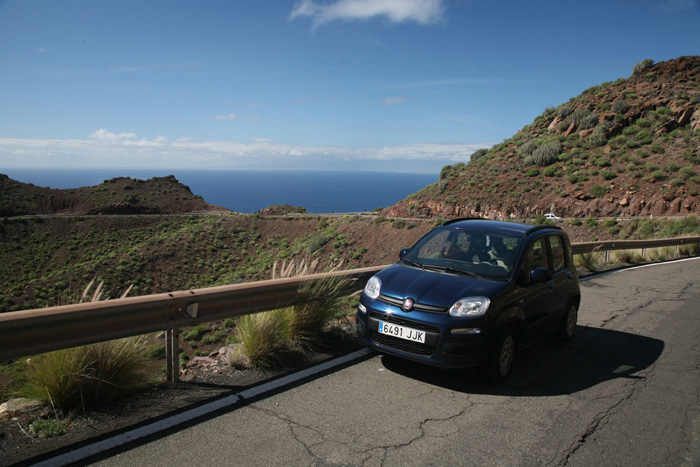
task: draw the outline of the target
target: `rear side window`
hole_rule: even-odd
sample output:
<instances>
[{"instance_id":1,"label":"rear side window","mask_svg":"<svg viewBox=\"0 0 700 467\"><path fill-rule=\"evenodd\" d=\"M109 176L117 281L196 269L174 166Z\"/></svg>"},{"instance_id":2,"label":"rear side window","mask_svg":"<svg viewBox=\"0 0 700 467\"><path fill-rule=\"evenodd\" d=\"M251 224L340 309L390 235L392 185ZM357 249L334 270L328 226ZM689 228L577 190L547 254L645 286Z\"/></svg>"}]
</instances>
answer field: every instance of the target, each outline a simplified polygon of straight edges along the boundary
<instances>
[{"instance_id":1,"label":"rear side window","mask_svg":"<svg viewBox=\"0 0 700 467\"><path fill-rule=\"evenodd\" d=\"M553 268L553 272L557 272L562 270L566 268L566 263L565 252L563 242L561 237L557 235L549 236L550 245L552 256Z\"/></svg>"}]
</instances>

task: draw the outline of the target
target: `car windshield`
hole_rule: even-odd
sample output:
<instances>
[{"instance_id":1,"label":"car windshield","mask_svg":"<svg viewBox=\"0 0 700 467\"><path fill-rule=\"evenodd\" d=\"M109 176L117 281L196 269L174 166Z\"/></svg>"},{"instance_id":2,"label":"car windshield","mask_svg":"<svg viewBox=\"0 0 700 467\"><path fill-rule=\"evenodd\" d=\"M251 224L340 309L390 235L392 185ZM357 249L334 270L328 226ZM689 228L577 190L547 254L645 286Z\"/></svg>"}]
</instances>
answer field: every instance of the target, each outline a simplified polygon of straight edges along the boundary
<instances>
[{"instance_id":1,"label":"car windshield","mask_svg":"<svg viewBox=\"0 0 700 467\"><path fill-rule=\"evenodd\" d=\"M446 272L499 280L508 279L518 259L523 239L506 235L493 234L476 231L445 229L437 229L424 237L401 258L404 263L420 268L442 270Z\"/></svg>"}]
</instances>

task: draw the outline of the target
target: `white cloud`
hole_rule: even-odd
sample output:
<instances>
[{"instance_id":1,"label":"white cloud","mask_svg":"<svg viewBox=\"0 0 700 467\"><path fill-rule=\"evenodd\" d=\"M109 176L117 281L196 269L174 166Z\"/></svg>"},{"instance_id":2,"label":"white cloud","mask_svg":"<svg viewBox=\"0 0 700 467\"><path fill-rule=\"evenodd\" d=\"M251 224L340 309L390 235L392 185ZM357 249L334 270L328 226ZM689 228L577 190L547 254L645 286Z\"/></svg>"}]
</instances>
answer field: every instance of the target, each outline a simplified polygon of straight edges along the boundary
<instances>
[{"instance_id":1,"label":"white cloud","mask_svg":"<svg viewBox=\"0 0 700 467\"><path fill-rule=\"evenodd\" d=\"M439 21L443 15L444 8L441 0L338 0L334 3L326 4L319 4L312 0L301 0L293 8L290 18L295 19L299 17L310 17L315 25L319 25L339 20L367 20L377 17L385 17L393 23L399 23L411 21L426 25Z\"/></svg>"},{"instance_id":2,"label":"white cloud","mask_svg":"<svg viewBox=\"0 0 700 467\"><path fill-rule=\"evenodd\" d=\"M299 146L276 143L269 139L255 138L243 142L223 141L194 142L186 138L178 138L172 141L161 135L152 140L137 137L134 133L116 134L101 128L85 139L61 140L42 140L11 138L0 138L0 168L116 168L123 167L138 168L209 169L262 169L273 167L279 169L350 170L391 170L405 172L418 172L437 173L443 165L468 161L470 154L479 148L490 147L492 143L462 144L417 144L377 148L350 148L331 146Z\"/></svg>"},{"instance_id":3,"label":"white cloud","mask_svg":"<svg viewBox=\"0 0 700 467\"><path fill-rule=\"evenodd\" d=\"M229 121L235 121L237 118L235 113L229 113L231 114L223 115L218 115L211 118L212 120Z\"/></svg>"},{"instance_id":4,"label":"white cloud","mask_svg":"<svg viewBox=\"0 0 700 467\"><path fill-rule=\"evenodd\" d=\"M90 134L89 138L98 140L109 141L115 141L127 139L131 139L136 137L136 133L123 133L117 134L110 132L102 128Z\"/></svg>"},{"instance_id":5,"label":"white cloud","mask_svg":"<svg viewBox=\"0 0 700 467\"><path fill-rule=\"evenodd\" d=\"M246 121L257 122L260 120L258 115L238 115L234 113L230 113L225 115L219 115L211 117L211 120L224 121Z\"/></svg>"},{"instance_id":6,"label":"white cloud","mask_svg":"<svg viewBox=\"0 0 700 467\"><path fill-rule=\"evenodd\" d=\"M394 96L392 97L387 97L381 101L382 106L390 106L400 104L406 101L407 97L405 96Z\"/></svg>"}]
</instances>

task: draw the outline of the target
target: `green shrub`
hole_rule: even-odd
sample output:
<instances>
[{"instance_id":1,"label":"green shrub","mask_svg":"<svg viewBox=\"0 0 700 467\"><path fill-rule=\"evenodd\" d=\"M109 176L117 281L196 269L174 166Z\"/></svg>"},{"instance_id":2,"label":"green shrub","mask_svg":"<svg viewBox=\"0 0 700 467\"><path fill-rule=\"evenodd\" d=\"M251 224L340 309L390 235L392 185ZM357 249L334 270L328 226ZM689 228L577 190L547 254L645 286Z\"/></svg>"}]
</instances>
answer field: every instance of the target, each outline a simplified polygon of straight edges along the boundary
<instances>
[{"instance_id":1,"label":"green shrub","mask_svg":"<svg viewBox=\"0 0 700 467\"><path fill-rule=\"evenodd\" d=\"M545 143L536 149L535 149L531 156L528 157L525 162L544 166L550 165L558 160L557 156L561 153L562 149L561 143L557 140L556 140Z\"/></svg>"},{"instance_id":2,"label":"green shrub","mask_svg":"<svg viewBox=\"0 0 700 467\"><path fill-rule=\"evenodd\" d=\"M558 108L557 113L557 117L560 119L564 119L568 117L573 111L571 105L567 104L563 104Z\"/></svg>"},{"instance_id":3,"label":"green shrub","mask_svg":"<svg viewBox=\"0 0 700 467\"><path fill-rule=\"evenodd\" d=\"M598 259L594 253L585 253L583 254L575 255L574 260L575 264L579 267L583 268L590 271L595 271L598 266Z\"/></svg>"},{"instance_id":4,"label":"green shrub","mask_svg":"<svg viewBox=\"0 0 700 467\"><path fill-rule=\"evenodd\" d=\"M628 111L629 107L628 102L624 99L623 99L615 101L612 105L611 110L616 113L619 114L624 114Z\"/></svg>"},{"instance_id":5,"label":"green shrub","mask_svg":"<svg viewBox=\"0 0 700 467\"><path fill-rule=\"evenodd\" d=\"M618 262L629 264L633 264L643 262L643 260L640 254L636 254L632 251L628 250L619 250L614 252L615 257Z\"/></svg>"},{"instance_id":6,"label":"green shrub","mask_svg":"<svg viewBox=\"0 0 700 467\"><path fill-rule=\"evenodd\" d=\"M690 178L691 177L695 174L693 168L689 166L679 168L679 172L684 179Z\"/></svg>"},{"instance_id":7,"label":"green shrub","mask_svg":"<svg viewBox=\"0 0 700 467\"><path fill-rule=\"evenodd\" d=\"M289 314L284 310L273 311L248 315L238 318L236 325L237 335L241 350L250 361L254 367L265 368L281 361L283 354L291 350L291 342L289 330Z\"/></svg>"},{"instance_id":8,"label":"green shrub","mask_svg":"<svg viewBox=\"0 0 700 467\"><path fill-rule=\"evenodd\" d=\"M646 59L634 65L633 71L632 75L637 75L642 73L646 70L654 65L654 61L650 59Z\"/></svg>"},{"instance_id":9,"label":"green shrub","mask_svg":"<svg viewBox=\"0 0 700 467\"><path fill-rule=\"evenodd\" d=\"M227 328L232 329L230 328L235 328L235 319L233 318L225 318L223 322L224 327Z\"/></svg>"},{"instance_id":10,"label":"green shrub","mask_svg":"<svg viewBox=\"0 0 700 467\"><path fill-rule=\"evenodd\" d=\"M299 294L293 305L293 315L290 319L290 336L295 339L314 340L320 335L323 328L331 319L337 315L340 308L340 302L347 284L343 278L326 276L322 279L311 282L306 282L300 287Z\"/></svg>"},{"instance_id":11,"label":"green shrub","mask_svg":"<svg viewBox=\"0 0 700 467\"><path fill-rule=\"evenodd\" d=\"M439 180L443 180L445 179L453 172L454 168L450 165L447 165L442 168L439 176Z\"/></svg>"},{"instance_id":12,"label":"green shrub","mask_svg":"<svg viewBox=\"0 0 700 467\"><path fill-rule=\"evenodd\" d=\"M591 186L589 190L591 194L592 195L597 198L601 198L607 194L609 190L609 187L598 185L593 185L595 186Z\"/></svg>"},{"instance_id":13,"label":"green shrub","mask_svg":"<svg viewBox=\"0 0 700 467\"><path fill-rule=\"evenodd\" d=\"M653 140L649 132L643 130L638 132L635 136L635 137L639 142L640 144L645 145L651 144Z\"/></svg>"},{"instance_id":14,"label":"green shrub","mask_svg":"<svg viewBox=\"0 0 700 467\"><path fill-rule=\"evenodd\" d=\"M62 435L68 431L68 426L66 421L57 419L39 419L30 424L30 432L41 438L54 437Z\"/></svg>"},{"instance_id":15,"label":"green shrub","mask_svg":"<svg viewBox=\"0 0 700 467\"><path fill-rule=\"evenodd\" d=\"M313 253L318 250L322 248L327 243L328 239L323 233L316 233L311 236L308 243L307 249L308 253Z\"/></svg>"},{"instance_id":16,"label":"green shrub","mask_svg":"<svg viewBox=\"0 0 700 467\"><path fill-rule=\"evenodd\" d=\"M553 176L557 173L557 169L556 166L549 166L551 167L547 167L544 171L544 175L548 177L552 177Z\"/></svg>"},{"instance_id":17,"label":"green shrub","mask_svg":"<svg viewBox=\"0 0 700 467\"><path fill-rule=\"evenodd\" d=\"M607 141L607 130L602 126L597 126L591 134L589 138L589 142L591 145L596 147L604 145Z\"/></svg>"},{"instance_id":18,"label":"green shrub","mask_svg":"<svg viewBox=\"0 0 700 467\"><path fill-rule=\"evenodd\" d=\"M598 224L597 220L596 219L592 217L588 217L585 221L585 225L590 228L596 227Z\"/></svg>"},{"instance_id":19,"label":"green shrub","mask_svg":"<svg viewBox=\"0 0 700 467\"><path fill-rule=\"evenodd\" d=\"M594 114L588 110L584 109L579 109L572 114L572 118L575 124L578 129L589 129L595 127L598 123L598 117Z\"/></svg>"},{"instance_id":20,"label":"green shrub","mask_svg":"<svg viewBox=\"0 0 700 467\"><path fill-rule=\"evenodd\" d=\"M534 222L537 225L555 225L554 221L547 219L546 219L544 215L540 214L536 218Z\"/></svg>"},{"instance_id":21,"label":"green shrub","mask_svg":"<svg viewBox=\"0 0 700 467\"><path fill-rule=\"evenodd\" d=\"M189 331L183 333L182 340L189 341L199 341L203 335L210 331L209 327L202 325L196 326Z\"/></svg>"},{"instance_id":22,"label":"green shrub","mask_svg":"<svg viewBox=\"0 0 700 467\"><path fill-rule=\"evenodd\" d=\"M27 396L49 403L65 413L84 409L89 406L127 393L146 382L146 376L142 370L148 350L145 337L136 337L110 341L41 354L31 358L25 371L27 383L23 391Z\"/></svg>"},{"instance_id":23,"label":"green shrub","mask_svg":"<svg viewBox=\"0 0 700 467\"><path fill-rule=\"evenodd\" d=\"M530 155L534 152L537 147L535 143L531 141L528 141L521 146L519 150L519 154L522 156L526 156Z\"/></svg>"},{"instance_id":24,"label":"green shrub","mask_svg":"<svg viewBox=\"0 0 700 467\"><path fill-rule=\"evenodd\" d=\"M663 166L664 171L670 173L676 172L680 170L680 166L674 161L671 161Z\"/></svg>"},{"instance_id":25,"label":"green shrub","mask_svg":"<svg viewBox=\"0 0 700 467\"><path fill-rule=\"evenodd\" d=\"M670 238L682 236L697 236L700 232L700 221L697 216L691 215L686 218L670 224L662 229L659 234L660 237L665 237Z\"/></svg>"},{"instance_id":26,"label":"green shrub","mask_svg":"<svg viewBox=\"0 0 700 467\"><path fill-rule=\"evenodd\" d=\"M539 175L540 174L540 170L537 168L532 168L528 170L525 175L529 177L535 177Z\"/></svg>"},{"instance_id":27,"label":"green shrub","mask_svg":"<svg viewBox=\"0 0 700 467\"><path fill-rule=\"evenodd\" d=\"M483 148L478 150L471 154L470 159L470 161L474 161L486 155L488 151L488 150Z\"/></svg>"}]
</instances>

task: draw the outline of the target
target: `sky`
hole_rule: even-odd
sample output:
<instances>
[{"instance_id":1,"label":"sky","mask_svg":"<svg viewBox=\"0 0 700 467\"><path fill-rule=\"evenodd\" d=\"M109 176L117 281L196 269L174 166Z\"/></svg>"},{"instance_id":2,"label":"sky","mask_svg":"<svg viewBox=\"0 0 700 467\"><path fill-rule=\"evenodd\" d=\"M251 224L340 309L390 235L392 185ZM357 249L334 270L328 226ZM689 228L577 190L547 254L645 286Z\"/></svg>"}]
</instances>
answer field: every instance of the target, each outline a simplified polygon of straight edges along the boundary
<instances>
[{"instance_id":1,"label":"sky","mask_svg":"<svg viewBox=\"0 0 700 467\"><path fill-rule=\"evenodd\" d=\"M0 0L0 174L3 168L90 168L360 170L436 173L445 165L468 161L471 152L507 140L550 106L557 106L594 85L629 77L635 64L648 58L658 62L700 53L700 0L133 0Z\"/></svg>"}]
</instances>

